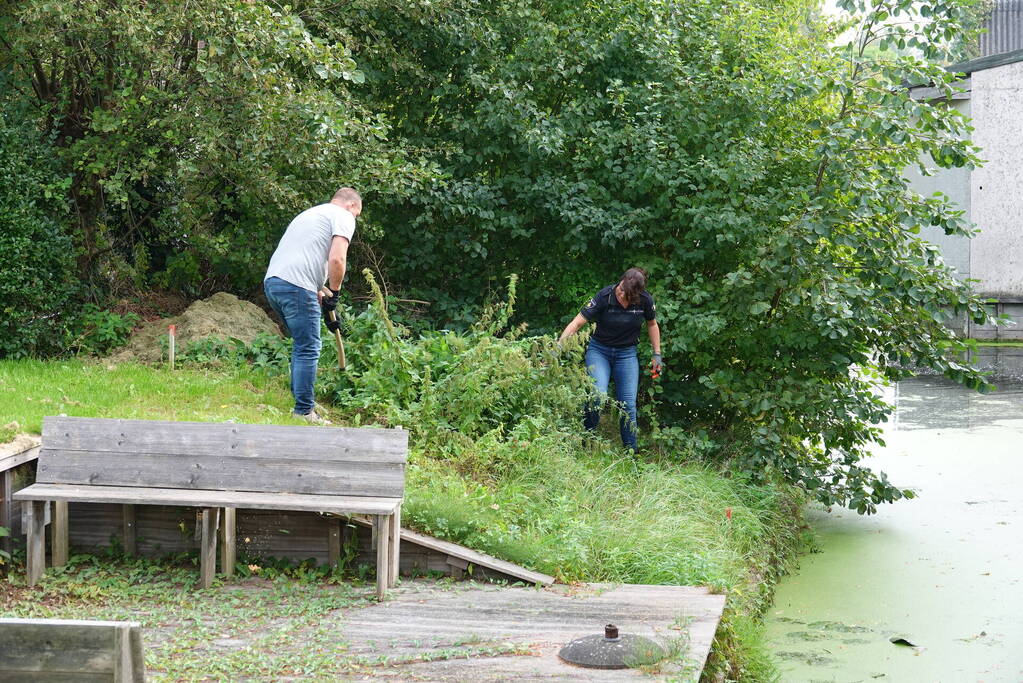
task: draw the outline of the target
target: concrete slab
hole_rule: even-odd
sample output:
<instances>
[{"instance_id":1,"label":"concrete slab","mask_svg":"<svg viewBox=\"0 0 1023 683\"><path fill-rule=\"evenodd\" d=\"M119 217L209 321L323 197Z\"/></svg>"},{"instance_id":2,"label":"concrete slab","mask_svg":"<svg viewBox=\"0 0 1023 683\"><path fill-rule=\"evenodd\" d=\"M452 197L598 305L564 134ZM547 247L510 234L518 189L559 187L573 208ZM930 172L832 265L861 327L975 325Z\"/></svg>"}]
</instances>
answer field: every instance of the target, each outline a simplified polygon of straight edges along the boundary
<instances>
[{"instance_id":1,"label":"concrete slab","mask_svg":"<svg viewBox=\"0 0 1023 683\"><path fill-rule=\"evenodd\" d=\"M483 584L410 582L398 588L384 604L341 611L338 630L349 644L348 653L365 666L366 677L432 681L565 680L598 680L605 681L658 680L671 676L673 680L699 680L725 603L725 595L712 595L703 587L592 584L541 588L505 587ZM563 645L577 638L601 632L606 623L615 623L622 632L646 636L664 644L677 656L653 669L608 671L579 668L562 662L556 655Z\"/></svg>"}]
</instances>

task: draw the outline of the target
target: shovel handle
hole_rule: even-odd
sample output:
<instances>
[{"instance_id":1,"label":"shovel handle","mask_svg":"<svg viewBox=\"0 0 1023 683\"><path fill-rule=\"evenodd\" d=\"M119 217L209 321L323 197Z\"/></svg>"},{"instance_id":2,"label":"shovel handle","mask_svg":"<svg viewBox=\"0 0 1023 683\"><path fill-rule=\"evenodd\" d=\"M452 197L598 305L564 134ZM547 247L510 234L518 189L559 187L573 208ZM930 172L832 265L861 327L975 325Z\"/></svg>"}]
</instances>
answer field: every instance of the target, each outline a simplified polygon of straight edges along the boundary
<instances>
[{"instance_id":1,"label":"shovel handle","mask_svg":"<svg viewBox=\"0 0 1023 683\"><path fill-rule=\"evenodd\" d=\"M337 350L337 356L339 369L343 371L346 369L346 362L344 346L340 330L334 330L333 334L334 334ZM331 322L336 322L336 316L335 311L332 310L327 312L327 316Z\"/></svg>"}]
</instances>

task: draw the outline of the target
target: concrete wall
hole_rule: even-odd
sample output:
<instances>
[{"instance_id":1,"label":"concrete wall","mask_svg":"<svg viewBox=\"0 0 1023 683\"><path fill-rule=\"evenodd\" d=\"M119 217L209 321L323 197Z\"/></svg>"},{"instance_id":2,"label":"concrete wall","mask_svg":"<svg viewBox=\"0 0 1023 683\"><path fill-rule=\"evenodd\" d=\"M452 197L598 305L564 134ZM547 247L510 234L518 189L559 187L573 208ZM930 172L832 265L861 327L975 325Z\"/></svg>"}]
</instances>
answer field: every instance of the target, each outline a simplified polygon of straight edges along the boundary
<instances>
[{"instance_id":1,"label":"concrete wall","mask_svg":"<svg viewBox=\"0 0 1023 683\"><path fill-rule=\"evenodd\" d=\"M970 216L971 208L971 171L965 168L935 168L935 175L927 176L921 175L915 166L906 170L906 176L915 190L925 196L931 196L938 191L944 193ZM939 247L946 263L955 269L958 276L965 279L971 277L971 239L960 236L947 236L941 228L931 227L923 230L920 236ZM967 116L971 116L971 101L967 99L956 99L947 104ZM929 157L923 160L926 166L933 167L933 162Z\"/></svg>"},{"instance_id":2,"label":"concrete wall","mask_svg":"<svg viewBox=\"0 0 1023 683\"><path fill-rule=\"evenodd\" d=\"M970 80L963 82L970 94L947 103L972 118L975 129L971 140L980 147L985 166L971 171L964 169L937 169L935 176L923 177L915 169L907 169L906 175L914 189L928 197L938 191L947 195L966 212L968 219L977 226L979 233L975 238L950 237L934 227L921 235L939 247L945 260L960 277L978 280L973 289L982 296L996 300L993 312L1010 316L1017 324L1010 327L978 326L963 320L955 326L974 338L1023 340L1023 61L971 72ZM914 91L914 97L926 99L939 96L933 89L921 88Z\"/></svg>"},{"instance_id":3,"label":"concrete wall","mask_svg":"<svg viewBox=\"0 0 1023 683\"><path fill-rule=\"evenodd\" d=\"M974 171L971 178L971 218L981 231L970 249L970 275L980 280L977 287L980 294L1004 301L1023 301L1023 61L973 73L971 106L975 129L973 141L982 148L982 156L988 163Z\"/></svg>"}]
</instances>

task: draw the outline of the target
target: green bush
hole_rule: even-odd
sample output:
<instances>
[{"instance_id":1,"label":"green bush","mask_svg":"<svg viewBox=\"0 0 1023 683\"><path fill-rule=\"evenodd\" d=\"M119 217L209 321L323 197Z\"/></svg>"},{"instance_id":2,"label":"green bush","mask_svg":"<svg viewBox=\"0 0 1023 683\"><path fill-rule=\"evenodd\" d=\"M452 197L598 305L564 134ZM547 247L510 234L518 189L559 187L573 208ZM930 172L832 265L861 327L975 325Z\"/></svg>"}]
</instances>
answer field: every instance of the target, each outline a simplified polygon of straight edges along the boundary
<instances>
[{"instance_id":1,"label":"green bush","mask_svg":"<svg viewBox=\"0 0 1023 683\"><path fill-rule=\"evenodd\" d=\"M86 304L77 318L70 333L69 349L75 352L96 355L104 355L125 344L135 326L140 320L139 316L133 313L120 314L100 308L93 304Z\"/></svg>"},{"instance_id":2,"label":"green bush","mask_svg":"<svg viewBox=\"0 0 1023 683\"><path fill-rule=\"evenodd\" d=\"M39 139L38 131L30 124L15 121L14 112L0 112L0 357L14 358L49 354L60 350L63 339L62 331L70 299L77 287L72 246L66 230L67 209L64 203L53 198L65 195L69 179L60 174L53 149Z\"/></svg>"},{"instance_id":3,"label":"green bush","mask_svg":"<svg viewBox=\"0 0 1023 683\"><path fill-rule=\"evenodd\" d=\"M176 359L181 363L215 367L249 365L271 374L276 374L288 371L291 348L291 340L268 334L260 334L249 344L237 338L226 338L213 336L189 342ZM166 337L162 337L161 344L167 344Z\"/></svg>"},{"instance_id":4,"label":"green bush","mask_svg":"<svg viewBox=\"0 0 1023 683\"><path fill-rule=\"evenodd\" d=\"M384 299L368 271L364 271L376 296L376 303L357 316L349 317L346 347L349 369L342 374L329 370L329 364L321 362L331 401L362 420L407 425L420 437L441 447L460 439L477 439L495 430L506 435L527 427L533 431L579 429L582 407L593 387L581 363L566 360L567 353L578 352L582 340L574 339L566 354L559 351L550 337L522 338L524 329L507 329L515 294L515 277L511 279L509 302L487 308L472 327L462 332L431 331L412 338L387 315Z\"/></svg>"}]
</instances>

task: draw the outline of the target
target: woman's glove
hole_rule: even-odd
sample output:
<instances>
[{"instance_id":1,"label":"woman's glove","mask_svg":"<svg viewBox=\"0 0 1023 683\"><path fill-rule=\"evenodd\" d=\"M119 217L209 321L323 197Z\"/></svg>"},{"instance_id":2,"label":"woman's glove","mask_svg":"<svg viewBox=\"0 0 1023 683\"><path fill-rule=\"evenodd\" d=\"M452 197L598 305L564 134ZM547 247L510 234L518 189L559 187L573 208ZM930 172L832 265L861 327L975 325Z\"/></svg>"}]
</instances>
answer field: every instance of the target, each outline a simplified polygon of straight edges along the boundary
<instances>
[{"instance_id":1,"label":"woman's glove","mask_svg":"<svg viewBox=\"0 0 1023 683\"><path fill-rule=\"evenodd\" d=\"M659 377L663 370L663 365L662 354L658 353L654 353L652 356L651 371L651 377L655 378Z\"/></svg>"}]
</instances>

